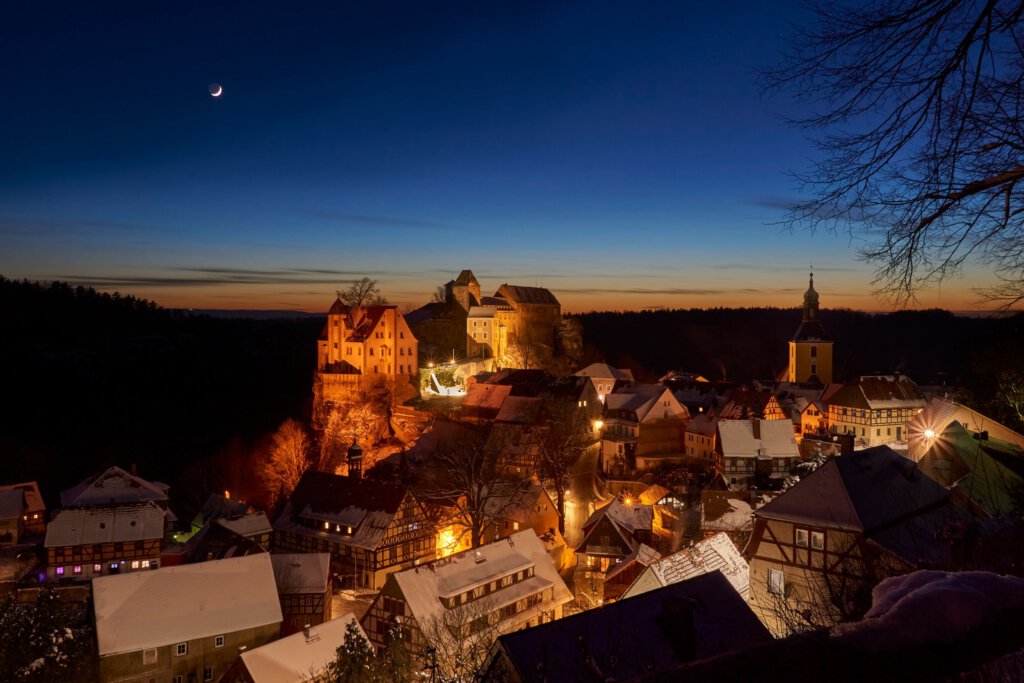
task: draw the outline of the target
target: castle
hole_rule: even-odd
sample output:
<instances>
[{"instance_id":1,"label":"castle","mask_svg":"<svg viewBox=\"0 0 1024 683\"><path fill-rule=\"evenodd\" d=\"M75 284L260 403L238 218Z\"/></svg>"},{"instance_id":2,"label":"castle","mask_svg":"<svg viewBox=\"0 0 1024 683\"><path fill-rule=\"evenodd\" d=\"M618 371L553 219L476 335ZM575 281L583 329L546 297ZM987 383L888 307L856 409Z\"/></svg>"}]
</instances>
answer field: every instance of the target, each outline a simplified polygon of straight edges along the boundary
<instances>
[{"instance_id":1,"label":"castle","mask_svg":"<svg viewBox=\"0 0 1024 683\"><path fill-rule=\"evenodd\" d=\"M483 296L480 284L471 270L466 269L444 285L444 300L428 304L408 314L409 323L422 344L421 350L427 361L471 358L492 359L498 367L529 367L538 362L539 357L555 353L561 316L560 302L550 291L544 288L502 284L493 296Z\"/></svg>"}]
</instances>

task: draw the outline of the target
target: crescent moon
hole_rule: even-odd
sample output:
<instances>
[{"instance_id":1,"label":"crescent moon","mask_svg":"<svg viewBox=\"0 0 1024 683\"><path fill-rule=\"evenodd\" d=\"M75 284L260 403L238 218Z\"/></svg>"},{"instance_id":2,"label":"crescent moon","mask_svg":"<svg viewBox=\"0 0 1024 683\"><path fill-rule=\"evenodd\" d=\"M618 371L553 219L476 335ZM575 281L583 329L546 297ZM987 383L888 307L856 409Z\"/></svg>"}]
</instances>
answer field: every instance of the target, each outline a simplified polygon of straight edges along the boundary
<instances>
[{"instance_id":1,"label":"crescent moon","mask_svg":"<svg viewBox=\"0 0 1024 683\"><path fill-rule=\"evenodd\" d=\"M210 92L211 96L216 98L221 96L223 92L223 87L219 84L213 84L210 88Z\"/></svg>"}]
</instances>

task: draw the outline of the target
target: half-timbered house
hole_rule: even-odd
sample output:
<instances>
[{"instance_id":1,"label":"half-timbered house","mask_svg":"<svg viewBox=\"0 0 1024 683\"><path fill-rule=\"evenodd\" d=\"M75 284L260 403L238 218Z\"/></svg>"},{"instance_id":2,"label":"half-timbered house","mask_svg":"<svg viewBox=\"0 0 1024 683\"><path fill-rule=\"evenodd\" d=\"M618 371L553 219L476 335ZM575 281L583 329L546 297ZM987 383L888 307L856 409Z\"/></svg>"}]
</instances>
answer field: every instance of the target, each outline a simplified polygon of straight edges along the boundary
<instances>
[{"instance_id":1,"label":"half-timbered house","mask_svg":"<svg viewBox=\"0 0 1024 683\"><path fill-rule=\"evenodd\" d=\"M923 568L949 568L956 563L956 529L964 526L968 514L950 504L950 492L923 474L913 462L882 446L831 459L780 496L755 511L752 537L744 552L750 566L750 596L755 610L773 633L784 634L794 626L793 620L826 624L842 616L854 616L870 603L871 588L885 577Z\"/></svg>"},{"instance_id":2,"label":"half-timbered house","mask_svg":"<svg viewBox=\"0 0 1024 683\"><path fill-rule=\"evenodd\" d=\"M419 501L406 486L363 479L358 476L344 476L309 470L303 476L282 513L275 523L275 550L299 553L327 552L331 554L333 571L341 578L342 585L379 590L389 573L409 567L435 557L435 533Z\"/></svg>"},{"instance_id":3,"label":"half-timbered house","mask_svg":"<svg viewBox=\"0 0 1024 683\"><path fill-rule=\"evenodd\" d=\"M330 570L330 555L325 553L276 554L271 556L283 616L282 635L287 635L300 631L306 626L317 625L331 619L332 611L332 576Z\"/></svg>"},{"instance_id":4,"label":"half-timbered house","mask_svg":"<svg viewBox=\"0 0 1024 683\"><path fill-rule=\"evenodd\" d=\"M44 543L47 555L47 575L49 579L87 580L100 575L128 573L159 568L164 532L164 511L154 501L136 504L111 507L92 507L64 509L49 523Z\"/></svg>"}]
</instances>

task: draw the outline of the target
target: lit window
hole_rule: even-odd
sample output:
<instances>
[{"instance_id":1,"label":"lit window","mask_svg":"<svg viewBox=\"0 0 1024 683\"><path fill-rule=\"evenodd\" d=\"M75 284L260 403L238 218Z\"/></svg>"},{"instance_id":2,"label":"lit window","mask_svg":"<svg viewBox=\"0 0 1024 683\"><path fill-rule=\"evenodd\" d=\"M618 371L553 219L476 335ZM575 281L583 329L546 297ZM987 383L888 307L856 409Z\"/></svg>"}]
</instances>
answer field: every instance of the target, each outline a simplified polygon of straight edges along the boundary
<instances>
[{"instance_id":1,"label":"lit window","mask_svg":"<svg viewBox=\"0 0 1024 683\"><path fill-rule=\"evenodd\" d=\"M518 531L520 527L519 526L519 522L515 521L513 523L513 530Z\"/></svg>"},{"instance_id":2,"label":"lit window","mask_svg":"<svg viewBox=\"0 0 1024 683\"><path fill-rule=\"evenodd\" d=\"M81 574L82 572L82 567L81 565L77 565L73 567L73 573L76 574Z\"/></svg>"},{"instance_id":3,"label":"lit window","mask_svg":"<svg viewBox=\"0 0 1024 683\"><path fill-rule=\"evenodd\" d=\"M150 561L148 560L143 560L141 563L142 568L149 568L150 566Z\"/></svg>"},{"instance_id":4,"label":"lit window","mask_svg":"<svg viewBox=\"0 0 1024 683\"><path fill-rule=\"evenodd\" d=\"M215 647L219 648L224 646L224 636L220 635L215 637Z\"/></svg>"},{"instance_id":5,"label":"lit window","mask_svg":"<svg viewBox=\"0 0 1024 683\"><path fill-rule=\"evenodd\" d=\"M187 654L188 648L187 643L180 643L176 645L176 656L182 656Z\"/></svg>"},{"instance_id":6,"label":"lit window","mask_svg":"<svg viewBox=\"0 0 1024 683\"><path fill-rule=\"evenodd\" d=\"M137 560L131 562L131 566L132 570L139 569L141 563Z\"/></svg>"},{"instance_id":7,"label":"lit window","mask_svg":"<svg viewBox=\"0 0 1024 683\"><path fill-rule=\"evenodd\" d=\"M97 573L102 571L102 565L98 564L94 564L94 572L98 572Z\"/></svg>"},{"instance_id":8,"label":"lit window","mask_svg":"<svg viewBox=\"0 0 1024 683\"><path fill-rule=\"evenodd\" d=\"M324 521L326 522L323 523L323 527L326 531L326 529L329 529L329 522Z\"/></svg>"},{"instance_id":9,"label":"lit window","mask_svg":"<svg viewBox=\"0 0 1024 683\"><path fill-rule=\"evenodd\" d=\"M814 549L820 550L824 549L824 532L811 532L810 537L811 547Z\"/></svg>"},{"instance_id":10,"label":"lit window","mask_svg":"<svg viewBox=\"0 0 1024 683\"><path fill-rule=\"evenodd\" d=\"M116 562L112 563L110 565L111 570L115 570L119 568L120 564Z\"/></svg>"},{"instance_id":11,"label":"lit window","mask_svg":"<svg viewBox=\"0 0 1024 683\"><path fill-rule=\"evenodd\" d=\"M770 593L783 596L785 588L784 572L780 570L768 569L768 589Z\"/></svg>"},{"instance_id":12,"label":"lit window","mask_svg":"<svg viewBox=\"0 0 1024 683\"><path fill-rule=\"evenodd\" d=\"M65 568L62 566L60 566L56 568L56 574L59 576L63 576L65 572Z\"/></svg>"},{"instance_id":13,"label":"lit window","mask_svg":"<svg viewBox=\"0 0 1024 683\"><path fill-rule=\"evenodd\" d=\"M795 529L795 542L797 546L808 547L808 531L804 529Z\"/></svg>"}]
</instances>

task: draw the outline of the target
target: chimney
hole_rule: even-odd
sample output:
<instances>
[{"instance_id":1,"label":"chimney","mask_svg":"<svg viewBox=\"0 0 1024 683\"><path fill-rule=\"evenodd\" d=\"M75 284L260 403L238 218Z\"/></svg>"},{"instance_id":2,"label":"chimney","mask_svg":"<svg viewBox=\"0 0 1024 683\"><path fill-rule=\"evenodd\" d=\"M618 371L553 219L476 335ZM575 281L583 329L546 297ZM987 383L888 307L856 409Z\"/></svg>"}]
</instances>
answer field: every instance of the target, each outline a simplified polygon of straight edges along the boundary
<instances>
[{"instance_id":1,"label":"chimney","mask_svg":"<svg viewBox=\"0 0 1024 683\"><path fill-rule=\"evenodd\" d=\"M756 418L752 419L752 424L753 436L756 440L761 438L761 420Z\"/></svg>"},{"instance_id":2,"label":"chimney","mask_svg":"<svg viewBox=\"0 0 1024 683\"><path fill-rule=\"evenodd\" d=\"M362 473L362 466L363 452L357 441L355 436L353 442L347 453L348 476L357 479L361 479Z\"/></svg>"},{"instance_id":3,"label":"chimney","mask_svg":"<svg viewBox=\"0 0 1024 683\"><path fill-rule=\"evenodd\" d=\"M307 641L310 637L310 633L311 623L307 621L304 625L303 630L304 636Z\"/></svg>"}]
</instances>

